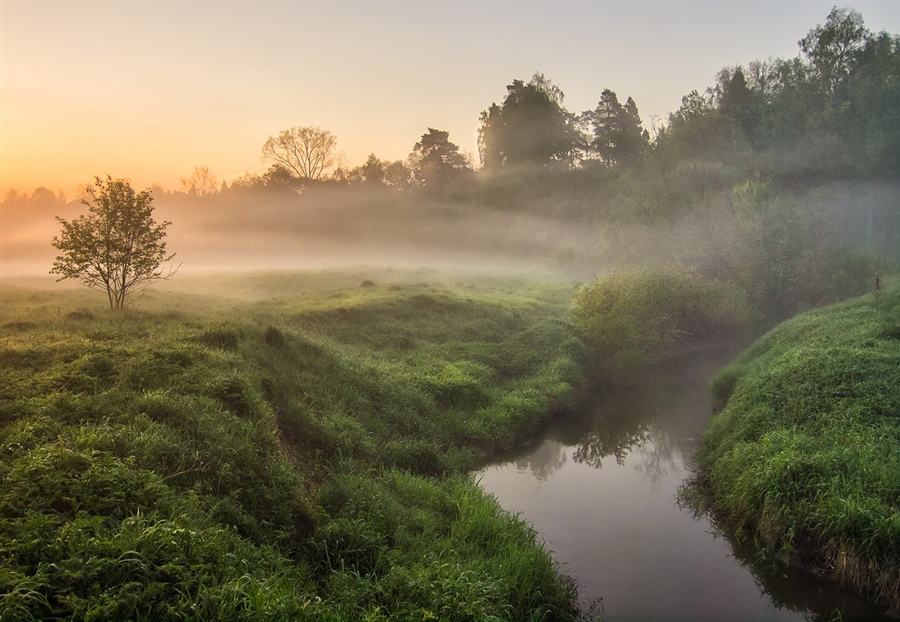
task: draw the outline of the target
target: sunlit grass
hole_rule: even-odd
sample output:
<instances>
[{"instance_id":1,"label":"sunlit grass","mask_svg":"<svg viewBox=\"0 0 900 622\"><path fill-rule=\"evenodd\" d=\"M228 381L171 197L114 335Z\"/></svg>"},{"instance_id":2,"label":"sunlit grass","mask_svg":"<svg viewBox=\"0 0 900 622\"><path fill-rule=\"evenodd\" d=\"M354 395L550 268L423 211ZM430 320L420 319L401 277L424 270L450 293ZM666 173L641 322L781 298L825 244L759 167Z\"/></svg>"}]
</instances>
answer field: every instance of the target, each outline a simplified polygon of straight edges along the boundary
<instances>
[{"instance_id":1,"label":"sunlit grass","mask_svg":"<svg viewBox=\"0 0 900 622\"><path fill-rule=\"evenodd\" d=\"M13 620L58 617L85 619L443 619L573 619L575 594L524 522L505 513L464 474L491 453L524 441L554 412L573 406L581 378L578 343L569 336L565 318L573 289L570 283L534 277L442 282L397 274L391 282L351 275L304 277L278 273L230 283L244 298L200 290L199 311L191 308L191 293L157 292L126 313L114 316L77 291L45 292L22 288L4 292L0 349L0 618Z\"/></svg>"}]
</instances>

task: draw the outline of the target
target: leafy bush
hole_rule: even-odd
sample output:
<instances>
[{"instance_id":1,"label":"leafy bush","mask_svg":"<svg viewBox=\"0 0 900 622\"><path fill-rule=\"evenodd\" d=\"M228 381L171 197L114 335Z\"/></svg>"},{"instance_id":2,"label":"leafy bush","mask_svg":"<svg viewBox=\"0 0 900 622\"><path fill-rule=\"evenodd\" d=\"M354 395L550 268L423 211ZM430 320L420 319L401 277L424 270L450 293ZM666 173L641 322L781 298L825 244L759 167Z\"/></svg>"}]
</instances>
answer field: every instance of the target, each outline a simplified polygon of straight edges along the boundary
<instances>
[{"instance_id":1,"label":"leafy bush","mask_svg":"<svg viewBox=\"0 0 900 622\"><path fill-rule=\"evenodd\" d=\"M773 195L769 184L749 181L735 187L733 200L740 233L728 253L729 274L746 291L751 304L770 321L780 321L806 309L860 295L870 287L875 275L874 258L853 250L846 241L850 237L847 221L835 213L829 197L816 195L800 198Z\"/></svg>"},{"instance_id":2,"label":"leafy bush","mask_svg":"<svg viewBox=\"0 0 900 622\"><path fill-rule=\"evenodd\" d=\"M623 374L660 361L677 353L678 348L688 344L733 340L741 335L749 323L748 313L739 290L719 282L706 280L679 269L617 273L580 289L573 303L571 317L574 330L592 351L596 371L605 374Z\"/></svg>"}]
</instances>

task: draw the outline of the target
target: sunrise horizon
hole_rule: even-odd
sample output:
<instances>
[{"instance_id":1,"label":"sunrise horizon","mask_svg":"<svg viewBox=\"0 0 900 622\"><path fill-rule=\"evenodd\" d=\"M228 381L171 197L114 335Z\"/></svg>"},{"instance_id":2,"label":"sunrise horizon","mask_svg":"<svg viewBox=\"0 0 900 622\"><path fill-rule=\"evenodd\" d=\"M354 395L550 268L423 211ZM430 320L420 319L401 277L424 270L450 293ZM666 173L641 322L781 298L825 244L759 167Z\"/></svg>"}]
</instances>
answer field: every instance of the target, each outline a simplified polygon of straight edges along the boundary
<instances>
[{"instance_id":1,"label":"sunrise horizon","mask_svg":"<svg viewBox=\"0 0 900 622\"><path fill-rule=\"evenodd\" d=\"M645 124L666 118L690 91L708 88L719 69L770 57L790 58L798 54L797 41L825 18L833 3L600 3L474 4L180 3L156 5L122 4L2 2L2 99L0 103L0 193L29 192L41 186L74 199L78 187L100 176L125 177L141 188L156 184L175 191L196 166L208 166L221 184L247 172L259 174L269 167L259 156L266 138L292 126L318 126L337 137L337 154L349 167L361 165L371 152L383 160L405 159L429 126L450 132L450 138L477 167L479 114L504 97L506 85L540 72L565 92L565 106L575 114L595 106L604 88L635 100ZM870 30L900 31L900 13L892 3L858 2L846 5L861 12Z\"/></svg>"}]
</instances>

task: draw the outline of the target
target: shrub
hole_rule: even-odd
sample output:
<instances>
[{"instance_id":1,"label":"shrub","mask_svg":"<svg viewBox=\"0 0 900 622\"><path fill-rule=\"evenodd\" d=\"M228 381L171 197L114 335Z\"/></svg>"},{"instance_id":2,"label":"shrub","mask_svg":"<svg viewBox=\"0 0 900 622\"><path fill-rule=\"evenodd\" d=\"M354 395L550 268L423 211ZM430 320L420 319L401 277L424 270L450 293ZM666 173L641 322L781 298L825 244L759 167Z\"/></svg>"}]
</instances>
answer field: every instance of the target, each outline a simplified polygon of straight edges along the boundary
<instances>
[{"instance_id":1,"label":"shrub","mask_svg":"<svg viewBox=\"0 0 900 622\"><path fill-rule=\"evenodd\" d=\"M285 346L285 338L282 332L277 328L273 326L270 326L265 329L264 336L264 340L266 344L274 348L279 348Z\"/></svg>"},{"instance_id":2,"label":"shrub","mask_svg":"<svg viewBox=\"0 0 900 622\"><path fill-rule=\"evenodd\" d=\"M701 343L735 339L746 328L749 318L739 291L722 283L703 279L676 269L613 274L579 290L572 307L571 319L574 330L592 351L596 370L602 373L622 374L658 362L673 355L689 342Z\"/></svg>"}]
</instances>

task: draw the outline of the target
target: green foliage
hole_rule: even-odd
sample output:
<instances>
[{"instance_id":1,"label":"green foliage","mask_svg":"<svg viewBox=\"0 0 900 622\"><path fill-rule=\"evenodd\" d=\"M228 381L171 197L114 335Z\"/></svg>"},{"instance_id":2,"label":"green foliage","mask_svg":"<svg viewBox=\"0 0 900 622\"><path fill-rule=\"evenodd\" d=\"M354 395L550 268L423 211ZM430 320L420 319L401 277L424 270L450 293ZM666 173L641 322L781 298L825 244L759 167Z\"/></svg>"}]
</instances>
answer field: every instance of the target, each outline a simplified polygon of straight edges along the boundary
<instances>
[{"instance_id":1,"label":"green foliage","mask_svg":"<svg viewBox=\"0 0 900 622\"><path fill-rule=\"evenodd\" d=\"M28 329L3 331L0 352L0 618L14 620L59 618L160 620L189 619L281 620L416 619L575 619L575 592L525 523L507 514L464 474L490 453L526 440L551 414L574 405L582 371L574 362L579 350L563 319L572 293L571 283L533 279L480 280L469 285L391 283L360 287L358 278L335 276L316 293L206 312L133 311L128 314L67 314L68 294L51 295L52 309L0 309L0 322L19 316ZM265 274L252 279L252 288L266 289ZM284 292L284 276L274 289Z\"/></svg>"},{"instance_id":2,"label":"green foliage","mask_svg":"<svg viewBox=\"0 0 900 622\"><path fill-rule=\"evenodd\" d=\"M817 196L810 197L804 201L772 196L773 191L767 182L748 180L734 189L734 204L741 235L728 260L733 278L747 293L752 304L769 318L781 319L808 308L859 295L868 288L875 275L872 259L861 253L849 250L836 221L823 205L824 200Z\"/></svg>"},{"instance_id":3,"label":"green foliage","mask_svg":"<svg viewBox=\"0 0 900 622\"><path fill-rule=\"evenodd\" d=\"M90 212L70 222L57 217L62 227L60 237L53 237L52 245L63 253L56 258L51 273L59 274L61 279L75 279L92 288L103 288L107 293L111 310L121 310L126 308L129 296L139 292L151 282L167 278L174 273L164 274L158 267L163 263L171 260L175 255L166 253L165 234L170 222L156 223L153 217L152 197L149 189L136 194L128 181L109 178L104 181L98 177L94 187L87 190L92 201L82 200Z\"/></svg>"},{"instance_id":4,"label":"green foliage","mask_svg":"<svg viewBox=\"0 0 900 622\"><path fill-rule=\"evenodd\" d=\"M536 73L528 83L516 79L507 86L507 95L501 105L494 104L481 114L481 126L479 130L479 150L484 168L488 171L495 172L504 167L529 166L546 166L554 162L571 162L575 151L581 140L572 115L562 106L563 92L540 73Z\"/></svg>"},{"instance_id":5,"label":"green foliage","mask_svg":"<svg viewBox=\"0 0 900 622\"><path fill-rule=\"evenodd\" d=\"M739 339L747 327L749 319L739 291L723 284L693 276L687 272L671 269L662 271L643 271L615 274L580 289L573 303L571 317L573 328L589 347L595 362L595 370L601 374L623 374L660 361L672 355L689 343L712 343Z\"/></svg>"},{"instance_id":6,"label":"green foliage","mask_svg":"<svg viewBox=\"0 0 900 622\"><path fill-rule=\"evenodd\" d=\"M751 153L747 140L735 120L712 108L697 110L693 100L683 101L682 109L671 116L668 131L661 139L672 142L671 149L675 152L680 160L695 160L737 163L745 161Z\"/></svg>"},{"instance_id":7,"label":"green foliage","mask_svg":"<svg viewBox=\"0 0 900 622\"><path fill-rule=\"evenodd\" d=\"M710 421L699 457L700 489L709 507L730 532L748 533L772 551L784 551L801 563L809 566L896 609L899 603L896 586L900 576L900 523L898 519L900 491L900 344L889 329L900 325L900 291L889 291L876 310L870 296L807 313L785 322L759 340L714 381L714 394L724 409Z\"/></svg>"},{"instance_id":8,"label":"green foliage","mask_svg":"<svg viewBox=\"0 0 900 622\"><path fill-rule=\"evenodd\" d=\"M644 150L646 139L636 105L633 99L629 97L625 105L620 104L615 93L609 89L605 89L595 110L584 113L583 118L590 123L593 129L593 138L589 144L589 150L597 154L601 160L609 165L631 165L638 162Z\"/></svg>"},{"instance_id":9,"label":"green foliage","mask_svg":"<svg viewBox=\"0 0 900 622\"><path fill-rule=\"evenodd\" d=\"M623 190L615 183L619 176L616 171L595 162L593 166L561 171L553 171L542 168L507 168L495 174L479 176L474 191L473 200L478 204L499 210L534 214L563 221L591 222L609 210L609 203Z\"/></svg>"}]
</instances>

